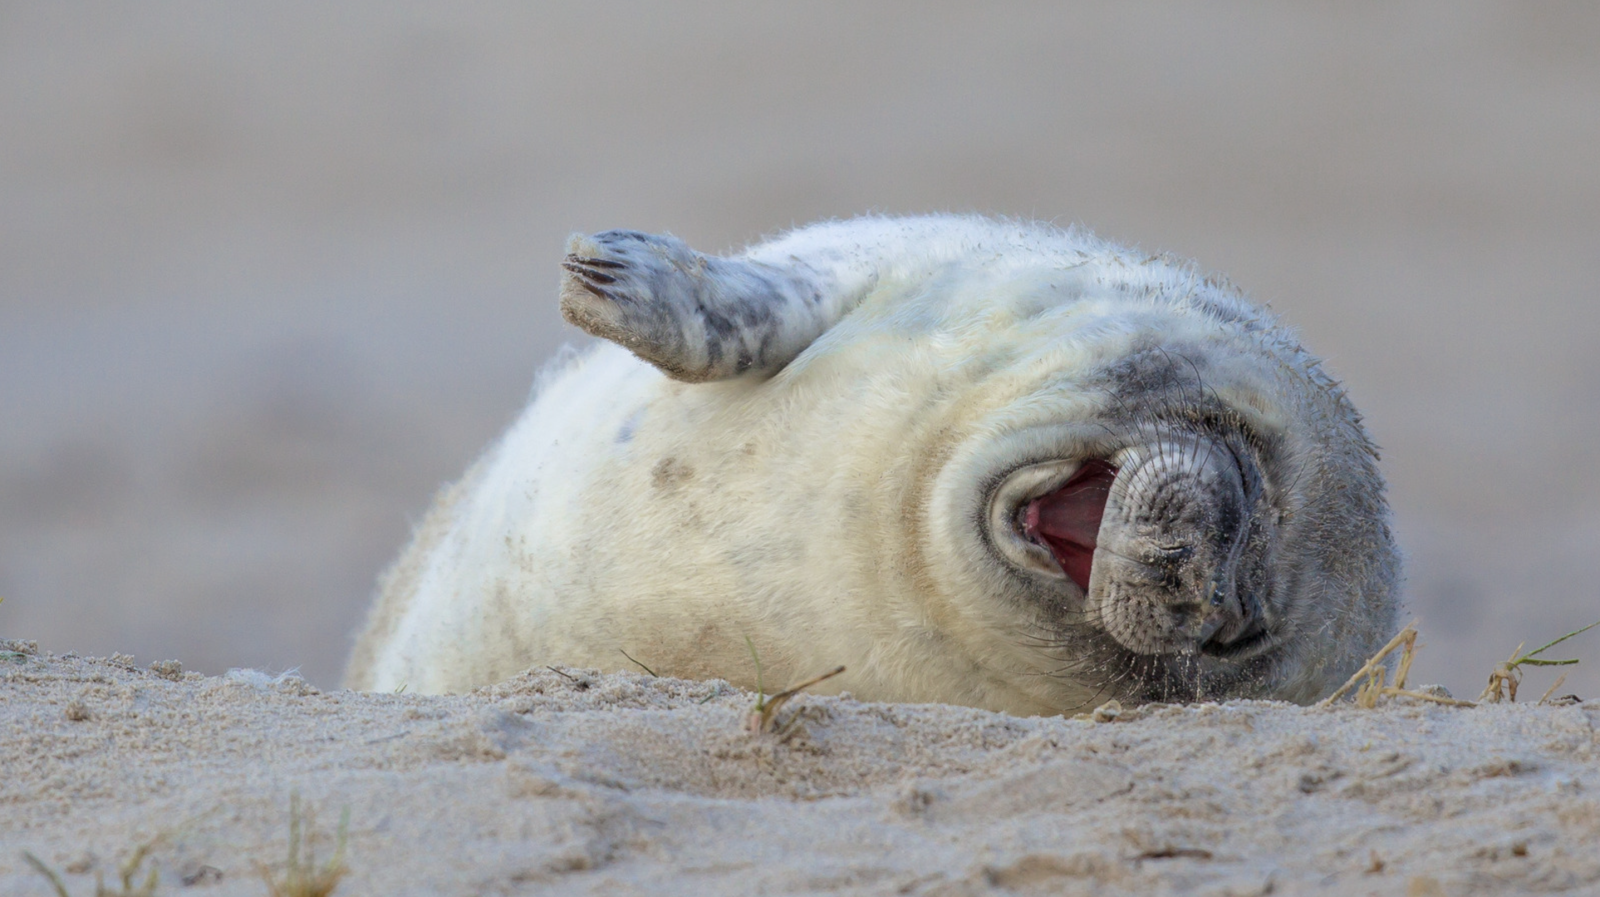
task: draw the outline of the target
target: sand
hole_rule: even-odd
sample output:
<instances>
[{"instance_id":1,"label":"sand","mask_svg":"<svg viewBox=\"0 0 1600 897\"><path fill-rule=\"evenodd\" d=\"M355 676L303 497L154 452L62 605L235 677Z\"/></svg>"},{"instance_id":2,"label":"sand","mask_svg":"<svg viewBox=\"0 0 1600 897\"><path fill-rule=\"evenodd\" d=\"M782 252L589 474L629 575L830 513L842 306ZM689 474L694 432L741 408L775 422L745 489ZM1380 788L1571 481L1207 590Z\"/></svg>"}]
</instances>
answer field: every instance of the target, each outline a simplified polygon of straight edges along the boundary
<instances>
[{"instance_id":1,"label":"sand","mask_svg":"<svg viewBox=\"0 0 1600 897\"><path fill-rule=\"evenodd\" d=\"M265 895L258 864L283 868L292 795L309 811L319 858L328 858L342 811L349 809L344 894L930 894L1600 893L1600 705L1498 704L1459 709L1396 698L1372 710L1248 702L1129 709L1112 721L1017 717L957 707L868 703L842 697L800 697L781 713L787 734L750 734L743 725L755 696L722 683L542 668L467 695L442 697L321 691L298 677L241 670L210 678L167 663L54 655L18 641L0 643L1 894L50 895L50 884L22 860L26 849L59 871L72 894L92 894L95 870L108 874L146 843L163 893Z\"/></svg>"},{"instance_id":2,"label":"sand","mask_svg":"<svg viewBox=\"0 0 1600 897\"><path fill-rule=\"evenodd\" d=\"M1600 538L1600 323L1600 52L1600 6L1498 2L1370 4L963 4L910 4L180 4L0 4L0 632L64 652L134 651L141 662L0 654L0 896L50 894L22 849L62 870L74 896L150 839L163 893L265 894L253 866L285 856L290 794L300 793L326 835L350 807L347 894L897 892L1324 892L1400 894L1599 890L1593 712L1588 706L1307 710L1264 703L1161 709L1103 724L810 698L789 742L740 733L749 696L707 683L536 673L496 690L458 698L354 695L227 669L297 667L314 686L334 683L377 578L441 483L458 476L518 411L538 368L563 340L554 291L566 234L621 226L673 232L706 249L733 247L793 223L863 212L979 211L1084 223L1109 238L1196 258L1274 306L1348 384L1383 451L1408 571L1408 599L1430 637L1418 675L1475 692L1492 661L1597 619L1593 551ZM1592 640L1576 646L1569 690L1600 690ZM151 673L148 661L172 657L217 677Z\"/></svg>"}]
</instances>

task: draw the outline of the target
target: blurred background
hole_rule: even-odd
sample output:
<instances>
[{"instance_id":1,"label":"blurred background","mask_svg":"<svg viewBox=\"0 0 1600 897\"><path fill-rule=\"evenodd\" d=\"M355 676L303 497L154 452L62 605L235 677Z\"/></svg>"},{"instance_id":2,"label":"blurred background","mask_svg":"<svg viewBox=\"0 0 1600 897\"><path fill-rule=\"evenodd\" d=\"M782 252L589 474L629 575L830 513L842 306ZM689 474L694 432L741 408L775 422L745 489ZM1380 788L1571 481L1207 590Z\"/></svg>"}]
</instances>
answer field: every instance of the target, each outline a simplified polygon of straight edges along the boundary
<instances>
[{"instance_id":1,"label":"blurred background","mask_svg":"<svg viewBox=\"0 0 1600 897\"><path fill-rule=\"evenodd\" d=\"M0 2L0 622L0 636L33 638L52 651L180 659L192 670L299 667L315 684L333 686L376 579L431 500L516 415L543 360L581 335L559 322L554 293L565 235L620 226L673 232L703 250L729 249L812 218L870 212L978 211L1085 224L1110 239L1193 257L1279 311L1347 384L1380 445L1408 567L1409 610L1424 621L1419 676L1475 697L1494 661L1600 617L1600 163L1600 7L1452 2L1400 4L602 4L213 3L63 4ZM1569 644L1584 660L1562 690L1598 696L1600 629ZM1555 673L1534 671L1523 691L1542 692Z\"/></svg>"}]
</instances>

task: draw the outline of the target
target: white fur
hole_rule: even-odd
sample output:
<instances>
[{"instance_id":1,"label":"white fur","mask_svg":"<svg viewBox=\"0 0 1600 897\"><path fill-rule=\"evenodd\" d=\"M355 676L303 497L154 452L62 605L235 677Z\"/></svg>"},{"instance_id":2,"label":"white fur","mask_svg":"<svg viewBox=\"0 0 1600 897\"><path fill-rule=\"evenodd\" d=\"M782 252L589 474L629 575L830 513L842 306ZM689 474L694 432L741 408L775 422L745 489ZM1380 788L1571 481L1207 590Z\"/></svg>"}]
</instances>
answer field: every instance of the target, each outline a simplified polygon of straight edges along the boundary
<instances>
[{"instance_id":1,"label":"white fur","mask_svg":"<svg viewBox=\"0 0 1600 897\"><path fill-rule=\"evenodd\" d=\"M844 663L849 671L826 685L872 699L961 703L1021 713L1058 712L1092 697L1071 680L1051 674L1060 663L1030 640L1030 622L1014 606L988 597L996 563L973 536L969 515L981 512L969 477L1070 422L1092 421L1107 397L1074 385L1142 337L1216 342L1266 339L1217 322L1217 308L1266 329L1272 323L1227 288L1169 260L1136 256L1079 233L975 217L831 221L750 249L742 258L818 284L831 306L821 332L776 370L702 383L681 383L612 344L568 358L546 374L531 405L460 486L445 496L388 583L352 661L348 684L378 691L458 692L506 678L532 665L565 664L611 670L634 668L624 652L661 674L755 683L746 638L759 650L769 688ZM1266 363L1245 358L1215 386L1258 425L1281 432L1304 402L1292 392L1321 377L1290 341ZM1382 623L1359 623L1358 651Z\"/></svg>"}]
</instances>

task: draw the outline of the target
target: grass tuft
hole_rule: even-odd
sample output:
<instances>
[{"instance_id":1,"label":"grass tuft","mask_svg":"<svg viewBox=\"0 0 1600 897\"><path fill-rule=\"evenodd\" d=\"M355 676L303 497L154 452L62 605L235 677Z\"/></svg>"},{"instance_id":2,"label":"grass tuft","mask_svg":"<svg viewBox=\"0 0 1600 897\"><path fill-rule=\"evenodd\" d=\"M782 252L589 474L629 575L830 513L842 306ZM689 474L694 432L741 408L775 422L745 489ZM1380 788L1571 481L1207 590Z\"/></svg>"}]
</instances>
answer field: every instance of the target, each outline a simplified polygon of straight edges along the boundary
<instances>
[{"instance_id":1,"label":"grass tuft","mask_svg":"<svg viewBox=\"0 0 1600 897\"><path fill-rule=\"evenodd\" d=\"M777 729L776 714L786 702L806 689L844 672L846 668L842 665L813 677L771 697L765 696L762 666L752 642L747 635L745 639L756 669L757 681L757 702L746 717L746 730L754 734L772 733Z\"/></svg>"},{"instance_id":2,"label":"grass tuft","mask_svg":"<svg viewBox=\"0 0 1600 897\"><path fill-rule=\"evenodd\" d=\"M137 848L132 855L119 869L120 890L113 891L106 887L101 873L96 872L95 897L153 897L158 881L158 871L152 867L142 883L136 886L134 881L153 845L148 843ZM24 851L23 856L27 863L50 881L58 897L71 897L59 874L30 852Z\"/></svg>"},{"instance_id":3,"label":"grass tuft","mask_svg":"<svg viewBox=\"0 0 1600 897\"><path fill-rule=\"evenodd\" d=\"M1452 706L1470 707L1482 702L1516 701L1523 666L1565 666L1579 663L1578 659L1551 660L1540 657L1543 652L1600 625L1600 621L1568 633L1532 651L1521 653L1525 643L1519 645L1509 660L1496 665L1489 677L1489 683L1476 703L1407 689L1407 681L1417 646L1416 621L1412 621L1351 676L1341 687L1320 702L1318 706L1332 705L1354 689L1356 706L1372 709L1382 697L1402 696ZM1397 650L1401 652L1393 685L1387 683L1387 658ZM1564 674L1543 694L1538 703L1544 705L1565 680Z\"/></svg>"},{"instance_id":4,"label":"grass tuft","mask_svg":"<svg viewBox=\"0 0 1600 897\"><path fill-rule=\"evenodd\" d=\"M1540 647L1526 653L1521 653L1525 643L1520 644L1507 661L1497 664L1490 674L1488 682L1478 701L1497 702L1506 700L1515 701L1522 676L1522 666L1562 666L1579 664L1579 659L1550 660L1539 657L1543 652L1576 636L1600 626L1600 620L1563 635ZM1540 700L1542 704L1565 679L1563 675Z\"/></svg>"},{"instance_id":5,"label":"grass tuft","mask_svg":"<svg viewBox=\"0 0 1600 897\"><path fill-rule=\"evenodd\" d=\"M1416 644L1417 634L1416 623L1414 619L1376 653L1341 686L1321 702L1320 706L1332 705L1353 689L1357 689L1356 701L1359 706L1371 708L1386 688L1404 691ZM1397 649L1403 652L1395 683L1392 687L1385 684L1387 672L1386 659Z\"/></svg>"},{"instance_id":6,"label":"grass tuft","mask_svg":"<svg viewBox=\"0 0 1600 897\"><path fill-rule=\"evenodd\" d=\"M267 886L272 897L329 897L349 870L344 863L350 813L349 808L344 808L337 831L334 855L325 863L319 866L316 861L314 845L305 830L314 821L309 813L302 815L299 795L292 792L290 800L290 829L287 861L282 876L275 876L267 866L258 863L257 869Z\"/></svg>"},{"instance_id":7,"label":"grass tuft","mask_svg":"<svg viewBox=\"0 0 1600 897\"><path fill-rule=\"evenodd\" d=\"M25 861L33 868L50 881L58 897L71 897L58 873L30 852L24 851L22 855Z\"/></svg>"}]
</instances>

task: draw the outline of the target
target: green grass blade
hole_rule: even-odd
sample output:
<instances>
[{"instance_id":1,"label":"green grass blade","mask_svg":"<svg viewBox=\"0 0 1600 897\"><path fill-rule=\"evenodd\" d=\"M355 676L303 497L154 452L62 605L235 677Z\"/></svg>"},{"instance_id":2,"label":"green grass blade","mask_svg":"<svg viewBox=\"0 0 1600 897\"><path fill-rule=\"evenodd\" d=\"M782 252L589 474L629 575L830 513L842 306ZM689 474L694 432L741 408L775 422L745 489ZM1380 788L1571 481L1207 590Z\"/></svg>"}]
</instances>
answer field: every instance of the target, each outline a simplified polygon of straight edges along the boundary
<instances>
[{"instance_id":1,"label":"green grass blade","mask_svg":"<svg viewBox=\"0 0 1600 897\"><path fill-rule=\"evenodd\" d=\"M27 863L38 872L48 878L59 897L70 897L58 874L30 852L24 851L22 855Z\"/></svg>"},{"instance_id":2,"label":"green grass blade","mask_svg":"<svg viewBox=\"0 0 1600 897\"><path fill-rule=\"evenodd\" d=\"M758 655L751 639L747 636L744 636L746 643L756 670L758 693L757 710L763 709L765 702L765 693L764 689L762 667Z\"/></svg>"},{"instance_id":3,"label":"green grass blade","mask_svg":"<svg viewBox=\"0 0 1600 897\"><path fill-rule=\"evenodd\" d=\"M1524 655L1513 663L1522 663L1543 664L1548 662L1531 660L1546 650L1565 641L1590 630L1600 625L1600 620L1579 629L1568 633ZM1572 663L1577 663L1575 659Z\"/></svg>"}]
</instances>

